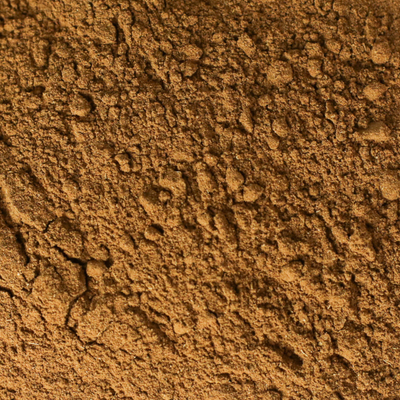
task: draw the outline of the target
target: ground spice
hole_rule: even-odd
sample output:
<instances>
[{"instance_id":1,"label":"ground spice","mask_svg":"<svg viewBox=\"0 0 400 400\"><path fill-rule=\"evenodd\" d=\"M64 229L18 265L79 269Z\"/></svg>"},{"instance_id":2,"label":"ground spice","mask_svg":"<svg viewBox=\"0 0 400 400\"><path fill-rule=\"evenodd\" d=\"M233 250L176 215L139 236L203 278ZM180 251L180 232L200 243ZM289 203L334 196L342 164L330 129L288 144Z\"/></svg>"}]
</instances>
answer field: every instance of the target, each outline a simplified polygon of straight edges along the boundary
<instances>
[{"instance_id":1,"label":"ground spice","mask_svg":"<svg viewBox=\"0 0 400 400\"><path fill-rule=\"evenodd\" d=\"M397 399L400 391L400 272L398 202L400 195L399 118L400 80L400 8L397 1L329 0L228 0L223 2L167 0L0 0L0 399L225 399L293 400L298 399Z\"/></svg>"}]
</instances>

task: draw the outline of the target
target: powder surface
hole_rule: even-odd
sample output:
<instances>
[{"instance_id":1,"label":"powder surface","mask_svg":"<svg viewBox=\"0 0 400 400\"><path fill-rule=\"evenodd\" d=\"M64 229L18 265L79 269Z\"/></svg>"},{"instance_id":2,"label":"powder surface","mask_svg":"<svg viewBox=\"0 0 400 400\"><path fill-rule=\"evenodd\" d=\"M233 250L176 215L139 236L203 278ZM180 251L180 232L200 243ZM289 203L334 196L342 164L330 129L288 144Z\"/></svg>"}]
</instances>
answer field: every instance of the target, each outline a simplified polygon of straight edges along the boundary
<instances>
[{"instance_id":1,"label":"powder surface","mask_svg":"<svg viewBox=\"0 0 400 400\"><path fill-rule=\"evenodd\" d=\"M170 0L0 0L0 399L83 400L301 400L396 400L400 392L400 233L399 217L400 181L400 5L397 1L331 0L228 0L224 1Z\"/></svg>"}]
</instances>

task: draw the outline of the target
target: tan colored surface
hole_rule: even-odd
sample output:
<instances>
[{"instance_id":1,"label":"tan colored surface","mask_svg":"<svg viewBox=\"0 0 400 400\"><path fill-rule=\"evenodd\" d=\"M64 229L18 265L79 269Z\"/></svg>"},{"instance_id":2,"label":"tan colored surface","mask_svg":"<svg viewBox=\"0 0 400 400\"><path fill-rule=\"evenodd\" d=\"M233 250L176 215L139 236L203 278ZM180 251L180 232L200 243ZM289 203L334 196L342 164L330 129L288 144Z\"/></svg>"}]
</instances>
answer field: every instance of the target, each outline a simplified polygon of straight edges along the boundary
<instances>
[{"instance_id":1,"label":"tan colored surface","mask_svg":"<svg viewBox=\"0 0 400 400\"><path fill-rule=\"evenodd\" d=\"M399 153L400 15L398 2L241 0L237 1L111 0L0 0L0 399L133 400L298 400L396 400L400 391L400 271L398 205L400 194Z\"/></svg>"}]
</instances>

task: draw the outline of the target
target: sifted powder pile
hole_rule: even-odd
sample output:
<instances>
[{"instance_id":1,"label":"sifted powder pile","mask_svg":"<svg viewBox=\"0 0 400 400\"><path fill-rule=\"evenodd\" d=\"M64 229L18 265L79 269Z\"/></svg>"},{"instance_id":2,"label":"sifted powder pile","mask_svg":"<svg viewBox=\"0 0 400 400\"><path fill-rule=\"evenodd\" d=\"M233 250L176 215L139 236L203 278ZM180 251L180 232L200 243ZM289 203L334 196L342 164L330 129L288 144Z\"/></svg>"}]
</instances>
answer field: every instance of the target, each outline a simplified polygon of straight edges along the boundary
<instances>
[{"instance_id":1,"label":"sifted powder pile","mask_svg":"<svg viewBox=\"0 0 400 400\"><path fill-rule=\"evenodd\" d=\"M400 11L396 1L332 0L235 0L217 1L179 0L0 0L0 399L76 399L317 400L400 399L400 235L399 214L400 184Z\"/></svg>"}]
</instances>

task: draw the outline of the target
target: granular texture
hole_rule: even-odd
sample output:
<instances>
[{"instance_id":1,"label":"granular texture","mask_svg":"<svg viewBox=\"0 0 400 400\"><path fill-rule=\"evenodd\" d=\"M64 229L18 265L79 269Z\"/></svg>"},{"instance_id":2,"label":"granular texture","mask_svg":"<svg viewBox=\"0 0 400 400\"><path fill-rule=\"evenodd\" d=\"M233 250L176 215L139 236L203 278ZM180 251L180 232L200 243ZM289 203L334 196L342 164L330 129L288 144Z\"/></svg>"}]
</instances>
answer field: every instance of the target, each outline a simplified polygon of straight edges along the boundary
<instances>
[{"instance_id":1,"label":"granular texture","mask_svg":"<svg viewBox=\"0 0 400 400\"><path fill-rule=\"evenodd\" d=\"M399 223L400 175L400 7L399 1L328 0L0 0L0 398L20 400L159 400L400 400L400 227Z\"/></svg>"}]
</instances>

